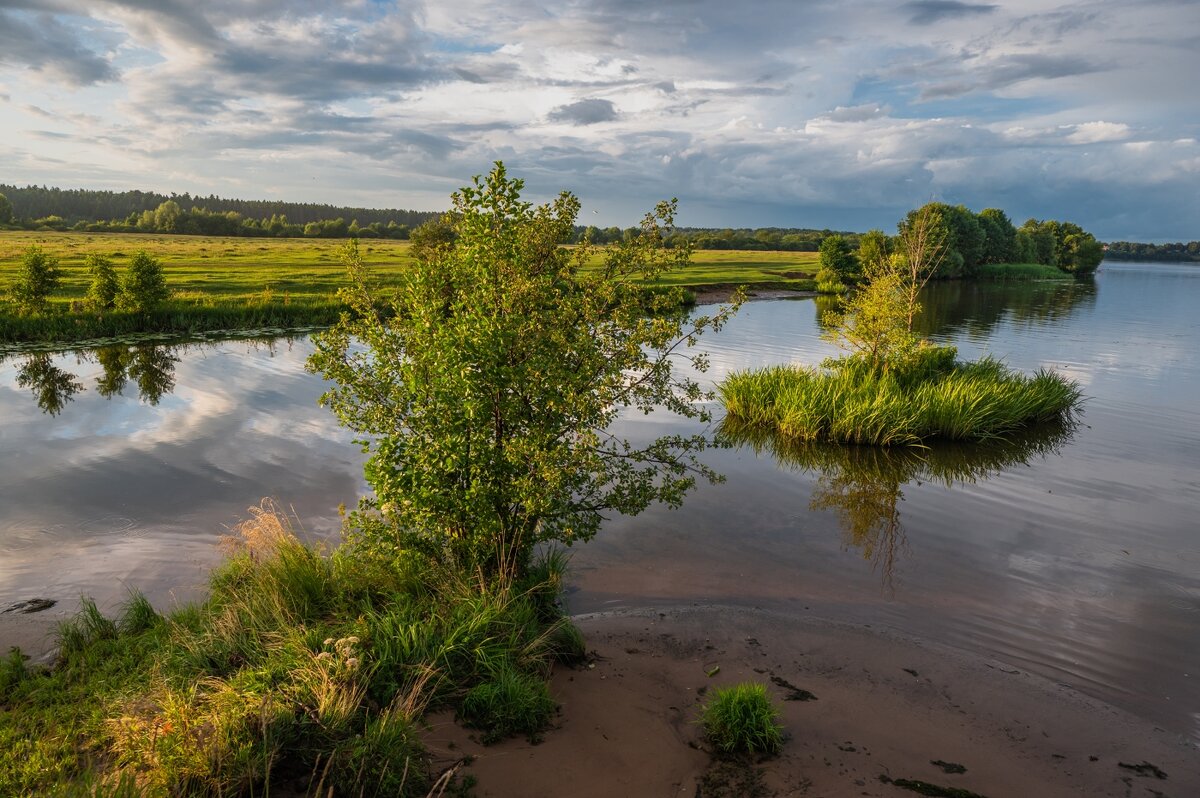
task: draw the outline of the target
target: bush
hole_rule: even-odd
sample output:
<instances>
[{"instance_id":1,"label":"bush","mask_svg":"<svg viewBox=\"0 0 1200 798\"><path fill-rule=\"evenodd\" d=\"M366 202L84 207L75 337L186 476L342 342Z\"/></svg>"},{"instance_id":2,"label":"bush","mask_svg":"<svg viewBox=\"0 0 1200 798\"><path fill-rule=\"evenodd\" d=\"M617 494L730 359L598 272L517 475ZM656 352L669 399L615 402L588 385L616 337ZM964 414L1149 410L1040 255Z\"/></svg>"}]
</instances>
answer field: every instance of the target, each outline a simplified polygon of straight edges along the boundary
<instances>
[{"instance_id":1,"label":"bush","mask_svg":"<svg viewBox=\"0 0 1200 798\"><path fill-rule=\"evenodd\" d=\"M111 260L98 254L91 254L86 258L86 263L91 279L85 298L85 303L88 308L94 310L106 310L114 307L121 288L119 279L113 267Z\"/></svg>"},{"instance_id":2,"label":"bush","mask_svg":"<svg viewBox=\"0 0 1200 798\"><path fill-rule=\"evenodd\" d=\"M778 721L779 712L769 699L764 685L750 682L715 690L710 701L703 706L701 719L706 736L712 745L724 753L778 753L782 746L782 726Z\"/></svg>"},{"instance_id":3,"label":"bush","mask_svg":"<svg viewBox=\"0 0 1200 798\"><path fill-rule=\"evenodd\" d=\"M170 296L160 262L142 250L133 255L127 269L118 298L118 305L121 309L137 313L152 311Z\"/></svg>"},{"instance_id":4,"label":"bush","mask_svg":"<svg viewBox=\"0 0 1200 798\"><path fill-rule=\"evenodd\" d=\"M47 254L40 247L33 245L25 252L15 280L10 289L10 296L20 312L24 314L32 314L44 312L48 309L48 296L58 285L61 274L57 259Z\"/></svg>"}]
</instances>

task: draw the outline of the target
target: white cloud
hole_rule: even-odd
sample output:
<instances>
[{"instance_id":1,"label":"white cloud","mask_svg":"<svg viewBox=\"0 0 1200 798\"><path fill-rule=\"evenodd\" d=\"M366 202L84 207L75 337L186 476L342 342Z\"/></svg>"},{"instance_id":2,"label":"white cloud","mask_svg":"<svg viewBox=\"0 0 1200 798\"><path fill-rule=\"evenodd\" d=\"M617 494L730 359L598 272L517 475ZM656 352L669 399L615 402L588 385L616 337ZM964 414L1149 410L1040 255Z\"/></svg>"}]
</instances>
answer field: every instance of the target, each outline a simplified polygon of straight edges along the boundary
<instances>
[{"instance_id":1,"label":"white cloud","mask_svg":"<svg viewBox=\"0 0 1200 798\"><path fill-rule=\"evenodd\" d=\"M739 8L719 0L649 4L607 0L540 7L514 0L462 0L453 4L217 0L205 4L104 0L66 6L55 0L26 0L16 19L48 14L45 28L26 24L34 41L0 60L0 85L15 107L34 106L54 117L54 125L12 112L0 120L0 147L10 181L217 193L396 207L444 207L447 193L499 157L543 198L567 186L589 199L604 223L629 224L657 198L680 196L684 223L889 227L902 209L933 196L977 206L1002 204L1016 217L1073 215L1103 237L1178 237L1200 210L1189 182L1195 150L1169 144L1198 135L1191 76L1200 70L1200 47L1189 32L1188 4L1098 2L1079 9L1030 0L1005 4L958 2L803 4L770 0ZM1128 229L1130 203L1143 204L1145 229ZM81 89L45 78L72 72ZM1160 184L1136 197L1128 189L1148 186L1148 175ZM48 61L54 51L74 60Z\"/></svg>"}]
</instances>

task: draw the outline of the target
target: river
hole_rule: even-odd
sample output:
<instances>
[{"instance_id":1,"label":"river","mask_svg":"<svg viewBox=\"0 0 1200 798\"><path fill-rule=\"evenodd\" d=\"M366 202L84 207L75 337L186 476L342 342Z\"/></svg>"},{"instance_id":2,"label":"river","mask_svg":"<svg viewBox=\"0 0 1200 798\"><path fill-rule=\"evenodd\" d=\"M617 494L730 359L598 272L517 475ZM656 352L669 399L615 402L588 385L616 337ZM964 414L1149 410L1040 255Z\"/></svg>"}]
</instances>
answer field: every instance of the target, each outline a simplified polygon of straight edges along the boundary
<instances>
[{"instance_id":1,"label":"river","mask_svg":"<svg viewBox=\"0 0 1200 798\"><path fill-rule=\"evenodd\" d=\"M700 603L745 604L819 616L964 649L1004 669L1029 671L1129 710L1200 742L1200 266L1104 264L1091 283L939 284L925 293L921 330L969 358L988 353L1019 369L1054 368L1079 381L1088 400L1075 428L1043 430L1002 447L935 447L917 457L869 449L792 447L740 438L706 456L728 481L699 487L680 510L653 509L636 518L612 518L593 542L575 549L570 599L573 611ZM361 453L330 413L317 405L323 382L303 369L312 344L301 337L151 347L131 344L71 353L8 353L0 366L0 608L36 596L60 602L45 617L63 617L84 593L111 609L135 586L160 606L198 596L224 530L266 495L294 508L311 538L336 538L339 504L352 505L364 490ZM836 350L820 337L819 302L809 299L749 302L721 334L707 339L713 382L735 369L782 362L816 363ZM619 421L622 433L635 438L677 430L677 421L641 416Z\"/></svg>"}]
</instances>

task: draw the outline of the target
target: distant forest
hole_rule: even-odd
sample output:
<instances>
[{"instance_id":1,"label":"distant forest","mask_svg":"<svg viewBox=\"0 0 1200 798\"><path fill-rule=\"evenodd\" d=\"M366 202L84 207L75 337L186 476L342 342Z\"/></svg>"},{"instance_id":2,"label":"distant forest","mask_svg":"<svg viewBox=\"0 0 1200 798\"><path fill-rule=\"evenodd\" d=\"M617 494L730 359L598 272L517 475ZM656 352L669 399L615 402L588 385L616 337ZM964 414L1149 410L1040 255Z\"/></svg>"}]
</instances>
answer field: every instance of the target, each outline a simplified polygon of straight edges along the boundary
<instances>
[{"instance_id":1,"label":"distant forest","mask_svg":"<svg viewBox=\"0 0 1200 798\"><path fill-rule=\"evenodd\" d=\"M1121 241L1108 243L1105 258L1113 260L1151 261L1192 262L1200 262L1200 241L1192 241L1185 244L1181 242L1162 244L1154 244Z\"/></svg>"},{"instance_id":2,"label":"distant forest","mask_svg":"<svg viewBox=\"0 0 1200 798\"><path fill-rule=\"evenodd\" d=\"M0 184L0 228L94 232L164 233L202 235L269 237L343 238L349 237L407 239L415 228L441 217L441 212L348 207L325 204L226 198L221 197L136 191L123 192ZM755 251L818 251L824 239L840 234L852 248L857 248L860 233L825 229L771 227L767 228L678 228L671 238L676 241L688 240L696 249ZM1128 242L1109 243L1104 257L1115 260L1180 261L1200 262L1200 242L1160 244ZM575 242L586 236L595 244L608 244L634 234L637 228L576 227Z\"/></svg>"}]
</instances>

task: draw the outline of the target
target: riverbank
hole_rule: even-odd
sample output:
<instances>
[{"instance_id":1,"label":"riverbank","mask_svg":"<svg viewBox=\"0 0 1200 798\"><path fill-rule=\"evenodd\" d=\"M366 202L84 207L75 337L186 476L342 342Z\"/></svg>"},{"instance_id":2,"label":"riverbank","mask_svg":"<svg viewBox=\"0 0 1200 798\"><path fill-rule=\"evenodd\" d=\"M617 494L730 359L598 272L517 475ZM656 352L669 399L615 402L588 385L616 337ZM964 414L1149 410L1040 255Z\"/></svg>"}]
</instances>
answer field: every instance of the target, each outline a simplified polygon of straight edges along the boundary
<instances>
[{"instance_id":1,"label":"riverbank","mask_svg":"<svg viewBox=\"0 0 1200 798\"><path fill-rule=\"evenodd\" d=\"M347 283L341 256L345 240L268 239L118 234L0 232L0 344L22 342L73 343L85 340L148 333L187 335L218 330L243 330L264 327L320 326L333 323L344 309L336 292ZM652 288L683 288L701 303L725 300L739 284L782 291L812 290L812 275L817 269L817 252L695 251L687 267L670 272L654 282ZM90 254L110 258L118 272L136 251L144 251L160 261L173 299L152 314L84 312L79 304L84 299L90 279L85 260ZM36 245L58 260L63 272L59 286L50 297L51 312L39 317L20 317L4 306L3 293L16 274L23 252ZM384 296L414 264L408 242L368 239L360 242L361 252ZM590 265L599 266L603 255L599 250Z\"/></svg>"},{"instance_id":2,"label":"riverbank","mask_svg":"<svg viewBox=\"0 0 1200 798\"><path fill-rule=\"evenodd\" d=\"M918 781L967 792L925 793L964 796L1112 796L1191 795L1200 790L1200 766L1194 745L1139 718L1001 662L982 660L930 642L903 638L887 630L751 609L707 605L575 617L593 653L590 667L556 670L550 692L562 706L556 726L537 746L519 739L482 747L444 715L433 717L428 739L446 768L473 756L462 772L477 776L480 798L637 795L912 796L900 780ZM703 694L713 688L751 679L764 682L782 709L787 738L781 755L744 769L714 768L696 721ZM571 774L566 792L563 774Z\"/></svg>"}]
</instances>

